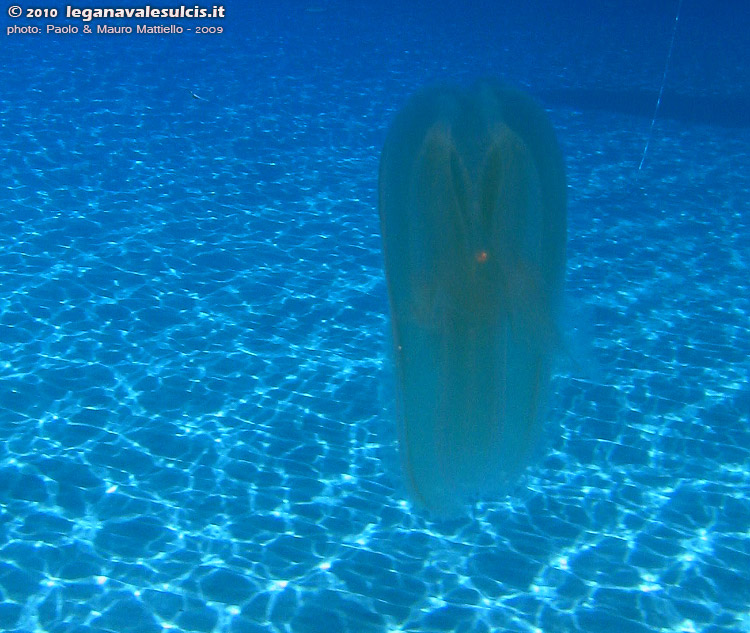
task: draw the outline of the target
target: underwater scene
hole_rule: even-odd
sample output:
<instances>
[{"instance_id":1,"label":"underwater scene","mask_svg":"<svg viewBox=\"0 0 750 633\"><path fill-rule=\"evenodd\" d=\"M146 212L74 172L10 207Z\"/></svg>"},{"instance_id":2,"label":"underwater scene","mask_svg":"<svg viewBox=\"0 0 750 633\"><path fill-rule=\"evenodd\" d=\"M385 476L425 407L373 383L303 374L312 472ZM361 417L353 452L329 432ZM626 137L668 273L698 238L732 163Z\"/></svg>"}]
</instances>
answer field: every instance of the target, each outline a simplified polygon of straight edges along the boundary
<instances>
[{"instance_id":1,"label":"underwater scene","mask_svg":"<svg viewBox=\"0 0 750 633\"><path fill-rule=\"evenodd\" d=\"M750 10L731 0L476 3L315 0L188 5L123 2L107 15L88 0L80 5L3 7L0 88L0 630L27 633L491 633L750 633Z\"/></svg>"}]
</instances>

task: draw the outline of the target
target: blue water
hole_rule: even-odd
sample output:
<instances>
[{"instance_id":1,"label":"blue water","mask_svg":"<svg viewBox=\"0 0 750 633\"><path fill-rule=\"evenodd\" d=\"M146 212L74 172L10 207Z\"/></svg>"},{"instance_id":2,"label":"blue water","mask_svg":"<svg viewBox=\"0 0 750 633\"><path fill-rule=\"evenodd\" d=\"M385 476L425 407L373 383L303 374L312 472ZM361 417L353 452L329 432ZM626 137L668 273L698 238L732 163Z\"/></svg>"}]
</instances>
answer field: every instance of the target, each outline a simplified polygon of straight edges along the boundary
<instances>
[{"instance_id":1,"label":"blue water","mask_svg":"<svg viewBox=\"0 0 750 633\"><path fill-rule=\"evenodd\" d=\"M733 3L684 0L662 105L642 171L638 170L666 60L678 2L530 3L520 10L480 3L468 8L404 2L352 3L321 0L227 7L223 35L5 35L10 19L3 16L0 74L0 629L11 631L387 633L406 632L750 632L750 240L748 14ZM570 194L567 291L574 350L553 379L548 447L511 496L467 509L467 518L435 524L412 507L398 478L386 300L376 205L378 156L391 117L417 87L438 79L466 82L483 75L500 76L533 92L548 109L566 156Z\"/></svg>"}]
</instances>

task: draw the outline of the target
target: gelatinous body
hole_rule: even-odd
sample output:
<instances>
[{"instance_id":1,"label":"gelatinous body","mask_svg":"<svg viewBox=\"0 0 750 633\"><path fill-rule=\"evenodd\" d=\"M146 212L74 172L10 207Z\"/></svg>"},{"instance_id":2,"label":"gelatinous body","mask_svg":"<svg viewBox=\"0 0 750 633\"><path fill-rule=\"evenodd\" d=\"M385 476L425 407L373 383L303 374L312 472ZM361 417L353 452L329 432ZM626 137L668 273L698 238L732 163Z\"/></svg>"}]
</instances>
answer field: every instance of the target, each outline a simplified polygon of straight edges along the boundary
<instances>
[{"instance_id":1,"label":"gelatinous body","mask_svg":"<svg viewBox=\"0 0 750 633\"><path fill-rule=\"evenodd\" d=\"M437 86L418 93L395 118L383 150L380 169L379 208L391 312L396 372L401 462L408 487L419 504L439 515L454 514L470 500L502 493L528 463L540 441L545 397L548 387L551 358L557 346L557 316L564 278L566 234L566 203L564 169L558 145L546 114L526 95L488 80L467 89L453 86Z\"/></svg>"}]
</instances>

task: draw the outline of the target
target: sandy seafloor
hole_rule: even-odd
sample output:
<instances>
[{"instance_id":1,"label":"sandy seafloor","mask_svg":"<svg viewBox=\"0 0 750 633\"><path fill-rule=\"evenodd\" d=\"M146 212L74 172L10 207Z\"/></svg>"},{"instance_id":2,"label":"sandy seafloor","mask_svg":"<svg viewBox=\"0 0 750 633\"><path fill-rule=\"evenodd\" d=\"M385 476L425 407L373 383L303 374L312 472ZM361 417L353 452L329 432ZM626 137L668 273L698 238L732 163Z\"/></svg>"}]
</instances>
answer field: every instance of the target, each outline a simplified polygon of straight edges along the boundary
<instances>
[{"instance_id":1,"label":"sandy seafloor","mask_svg":"<svg viewBox=\"0 0 750 633\"><path fill-rule=\"evenodd\" d=\"M665 95L643 169L638 171L674 22L675 3L530 4L523 10L400 4L294 3L229 8L223 37L6 37L0 58L0 630L61 633L186 631L247 633L272 632L722 632L750 631L750 244L748 17L719 1L703 16L693 0L684 0ZM536 93L554 121L565 154L569 188L568 324L573 362L562 362L553 380L546 450L512 494L468 508L466 518L437 524L411 506L398 477L385 284L376 207L377 166L388 122L415 87L440 79L466 82L483 75L499 75Z\"/></svg>"}]
</instances>

